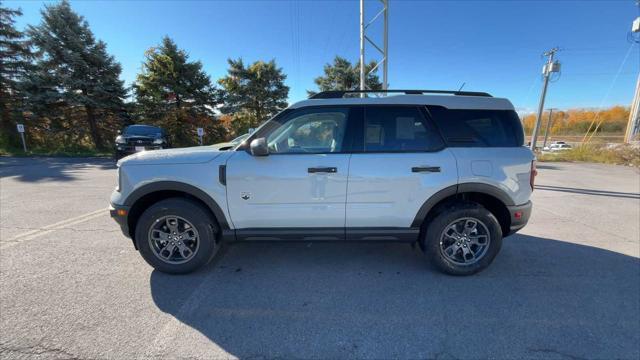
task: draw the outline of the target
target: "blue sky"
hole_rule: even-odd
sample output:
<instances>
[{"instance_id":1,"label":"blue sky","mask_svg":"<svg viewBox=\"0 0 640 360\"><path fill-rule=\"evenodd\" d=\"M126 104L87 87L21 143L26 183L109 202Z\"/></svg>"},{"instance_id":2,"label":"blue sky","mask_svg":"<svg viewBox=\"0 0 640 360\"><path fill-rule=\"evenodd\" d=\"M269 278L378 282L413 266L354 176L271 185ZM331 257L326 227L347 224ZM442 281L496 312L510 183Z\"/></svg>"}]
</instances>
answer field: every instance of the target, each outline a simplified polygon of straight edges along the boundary
<instances>
[{"instance_id":1,"label":"blue sky","mask_svg":"<svg viewBox=\"0 0 640 360\"><path fill-rule=\"evenodd\" d=\"M626 40L633 20L639 14L634 0L584 1L408 1L390 0L389 31L389 88L456 89L465 81L465 90L487 91L495 96L508 97L520 111L532 111L536 108L541 87L542 51L555 46L563 48L557 57L562 63L561 77L551 84L547 99L547 108L595 107L619 104L628 106L631 101L640 64L640 46ZM357 62L359 50L359 2L352 1L71 1L72 7L87 19L96 37L105 41L109 50L123 66L123 80L130 84L140 69L144 51L168 35L195 60L200 60L214 82L226 73L226 59L241 57L246 61L275 59L288 76L286 83L291 87L289 101L306 99L306 89L315 89L313 79L322 73L323 66L337 54ZM39 23L43 1L6 1L5 6L22 8L25 15L18 20L18 27ZM376 0L366 0L367 18L373 17L380 7ZM368 60L378 56L372 47L367 47ZM379 28L372 27L374 38Z\"/></svg>"}]
</instances>

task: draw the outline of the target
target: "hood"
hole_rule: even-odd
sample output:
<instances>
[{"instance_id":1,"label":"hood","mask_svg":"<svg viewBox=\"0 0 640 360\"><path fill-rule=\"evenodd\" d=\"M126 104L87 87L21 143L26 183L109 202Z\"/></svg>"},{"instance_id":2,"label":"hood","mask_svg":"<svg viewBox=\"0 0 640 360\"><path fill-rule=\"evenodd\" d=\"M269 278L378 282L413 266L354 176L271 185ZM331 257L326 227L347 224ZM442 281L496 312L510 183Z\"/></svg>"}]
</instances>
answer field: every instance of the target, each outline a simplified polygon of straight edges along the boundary
<instances>
[{"instance_id":1,"label":"hood","mask_svg":"<svg viewBox=\"0 0 640 360\"><path fill-rule=\"evenodd\" d=\"M200 146L198 147L180 148L174 149L156 150L139 152L121 159L118 163L119 166L142 165L182 164L192 164L209 162L219 156L222 152L209 147Z\"/></svg>"}]
</instances>

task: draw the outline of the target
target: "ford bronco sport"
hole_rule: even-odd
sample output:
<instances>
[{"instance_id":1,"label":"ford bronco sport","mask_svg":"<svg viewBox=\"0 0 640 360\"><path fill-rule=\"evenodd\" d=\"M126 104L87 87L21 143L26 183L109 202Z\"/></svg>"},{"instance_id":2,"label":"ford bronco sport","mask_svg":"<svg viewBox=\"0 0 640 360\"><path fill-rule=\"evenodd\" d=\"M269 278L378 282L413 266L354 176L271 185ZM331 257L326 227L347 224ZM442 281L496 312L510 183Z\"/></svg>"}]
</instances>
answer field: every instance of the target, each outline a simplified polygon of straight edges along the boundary
<instances>
[{"instance_id":1,"label":"ford bronco sport","mask_svg":"<svg viewBox=\"0 0 640 360\"><path fill-rule=\"evenodd\" d=\"M111 214L148 263L164 273L188 273L209 262L224 242L269 240L417 242L433 265L448 274L469 275L486 268L499 252L503 238L526 226L531 210L530 197L536 172L533 153L524 146L523 128L512 104L507 100L476 92L411 90L395 90L378 97L370 96L380 91L340 91L322 92L292 105L265 123L232 151L217 151L207 147L186 148L136 153L118 162L118 185L111 197Z\"/></svg>"}]
</instances>

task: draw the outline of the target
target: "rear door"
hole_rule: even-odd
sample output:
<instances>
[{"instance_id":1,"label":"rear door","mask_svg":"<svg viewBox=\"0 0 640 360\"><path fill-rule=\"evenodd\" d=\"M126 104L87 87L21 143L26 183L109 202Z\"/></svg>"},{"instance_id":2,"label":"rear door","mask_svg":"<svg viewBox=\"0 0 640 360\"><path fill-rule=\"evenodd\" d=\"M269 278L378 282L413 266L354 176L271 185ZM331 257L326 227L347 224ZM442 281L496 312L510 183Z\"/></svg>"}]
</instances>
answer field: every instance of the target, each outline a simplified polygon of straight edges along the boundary
<instances>
[{"instance_id":1,"label":"rear door","mask_svg":"<svg viewBox=\"0 0 640 360\"><path fill-rule=\"evenodd\" d=\"M350 155L344 146L349 107L327 107L295 109L267 129L266 133L261 131L254 137L265 137L270 150L269 156L253 156L247 151L237 150L227 163L227 196L230 215L240 238L267 238L271 232L273 238L281 238L286 230L292 228L305 229L316 228L317 232L305 230L304 234L320 239L344 239L346 191ZM242 228L247 230L244 237Z\"/></svg>"},{"instance_id":2,"label":"rear door","mask_svg":"<svg viewBox=\"0 0 640 360\"><path fill-rule=\"evenodd\" d=\"M417 236L417 229L411 229L413 221L420 208L428 198L438 191L450 186L455 186L457 182L456 160L449 150L445 148L441 137L427 118L426 110L418 106L365 106L361 123L361 132L359 152L353 152L350 164L346 211L347 239L393 239L403 232L409 236Z\"/></svg>"}]
</instances>

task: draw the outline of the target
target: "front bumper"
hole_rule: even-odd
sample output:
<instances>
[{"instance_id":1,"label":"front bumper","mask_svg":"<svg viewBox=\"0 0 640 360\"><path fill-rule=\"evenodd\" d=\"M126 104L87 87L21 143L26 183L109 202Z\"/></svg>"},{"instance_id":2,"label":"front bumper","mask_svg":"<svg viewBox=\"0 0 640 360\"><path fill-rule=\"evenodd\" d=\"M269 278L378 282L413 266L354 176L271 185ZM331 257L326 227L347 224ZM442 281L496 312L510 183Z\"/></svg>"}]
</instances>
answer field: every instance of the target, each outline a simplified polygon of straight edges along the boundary
<instances>
[{"instance_id":1,"label":"front bumper","mask_svg":"<svg viewBox=\"0 0 640 360\"><path fill-rule=\"evenodd\" d=\"M129 210L130 210L128 206L110 204L110 216L117 222L125 236L131 238L131 235L129 231L128 220Z\"/></svg>"},{"instance_id":2,"label":"front bumper","mask_svg":"<svg viewBox=\"0 0 640 360\"><path fill-rule=\"evenodd\" d=\"M528 201L527 203L521 205L511 206L507 206L509 212L511 217L511 221L510 230L507 236L513 234L523 228L528 222L531 214L532 208L532 202Z\"/></svg>"},{"instance_id":3,"label":"front bumper","mask_svg":"<svg viewBox=\"0 0 640 360\"><path fill-rule=\"evenodd\" d=\"M116 152L123 154L131 154L142 151L155 150L165 149L167 145L159 144L132 145L126 144L117 144L115 148ZM136 148L142 148L141 150L137 150Z\"/></svg>"}]
</instances>

